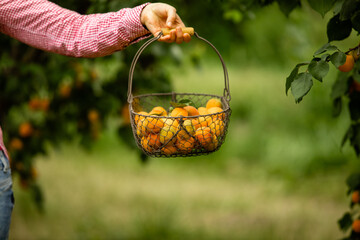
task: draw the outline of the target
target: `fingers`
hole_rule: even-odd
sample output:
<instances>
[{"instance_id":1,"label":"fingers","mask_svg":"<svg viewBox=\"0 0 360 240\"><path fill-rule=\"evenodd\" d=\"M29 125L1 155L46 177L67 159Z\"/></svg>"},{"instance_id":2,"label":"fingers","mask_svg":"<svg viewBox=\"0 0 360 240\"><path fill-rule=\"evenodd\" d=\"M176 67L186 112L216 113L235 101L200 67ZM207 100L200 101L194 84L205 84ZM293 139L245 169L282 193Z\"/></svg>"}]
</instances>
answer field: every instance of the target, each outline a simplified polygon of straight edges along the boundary
<instances>
[{"instance_id":1,"label":"fingers","mask_svg":"<svg viewBox=\"0 0 360 240\"><path fill-rule=\"evenodd\" d=\"M168 7L167 10L167 17L166 24L168 28L172 28L177 16L176 11L176 9L172 7Z\"/></svg>"},{"instance_id":2,"label":"fingers","mask_svg":"<svg viewBox=\"0 0 360 240\"><path fill-rule=\"evenodd\" d=\"M176 29L172 29L168 35L164 36L161 37L158 41L169 43L176 42L177 44L181 44L183 42L188 42L191 40L191 36L187 33L183 33L181 27L177 27Z\"/></svg>"}]
</instances>

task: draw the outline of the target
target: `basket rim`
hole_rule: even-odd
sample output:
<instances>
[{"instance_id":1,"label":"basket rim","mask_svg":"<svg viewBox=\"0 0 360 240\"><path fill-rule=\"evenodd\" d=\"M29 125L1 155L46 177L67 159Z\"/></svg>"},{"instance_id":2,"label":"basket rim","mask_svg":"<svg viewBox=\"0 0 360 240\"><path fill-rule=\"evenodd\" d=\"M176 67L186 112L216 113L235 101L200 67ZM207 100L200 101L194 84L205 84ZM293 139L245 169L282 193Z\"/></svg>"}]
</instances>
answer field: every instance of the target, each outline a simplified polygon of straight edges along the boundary
<instances>
[{"instance_id":1,"label":"basket rim","mask_svg":"<svg viewBox=\"0 0 360 240\"><path fill-rule=\"evenodd\" d=\"M131 96L134 98L138 98L150 96L158 96L156 95L163 96L180 95L192 95L209 96L216 97L224 99L226 102L230 102L223 96L215 94L197 93L191 93L179 92L181 93L175 92L168 92L166 93L154 93L142 94Z\"/></svg>"},{"instance_id":2,"label":"basket rim","mask_svg":"<svg viewBox=\"0 0 360 240\"><path fill-rule=\"evenodd\" d=\"M228 108L220 112L213 113L207 114L202 114L191 116L174 116L176 117L170 116L166 116L148 115L142 114L135 112L131 107L131 113L141 116L145 117L158 118L162 118L177 119L181 119L196 118L209 116L216 115L223 113L226 113L232 110L230 108L229 106Z\"/></svg>"},{"instance_id":3,"label":"basket rim","mask_svg":"<svg viewBox=\"0 0 360 240\"><path fill-rule=\"evenodd\" d=\"M137 98L141 98L151 96L163 96L182 95L193 95L208 96L220 98L225 100L226 104L225 108L221 112L206 114L201 114L193 116L177 116L173 117L171 116L167 116L147 115L138 113L133 110L132 104L129 104L129 108L130 112L140 116L147 117L162 118L179 119L184 118L182 119L191 118L196 118L205 116L210 116L228 112L231 111L230 104L229 106L229 101L223 96L218 95L214 94L196 93L182 93L172 92L170 93L154 93L144 94L133 96L133 99Z\"/></svg>"}]
</instances>

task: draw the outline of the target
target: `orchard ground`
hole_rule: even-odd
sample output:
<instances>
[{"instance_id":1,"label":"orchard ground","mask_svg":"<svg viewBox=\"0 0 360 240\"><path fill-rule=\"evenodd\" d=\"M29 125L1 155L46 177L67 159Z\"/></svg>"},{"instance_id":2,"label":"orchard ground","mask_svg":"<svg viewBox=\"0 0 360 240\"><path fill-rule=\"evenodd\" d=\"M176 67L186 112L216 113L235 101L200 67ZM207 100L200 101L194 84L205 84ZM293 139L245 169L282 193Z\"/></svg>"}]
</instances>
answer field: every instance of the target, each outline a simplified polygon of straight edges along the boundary
<instances>
[{"instance_id":1,"label":"orchard ground","mask_svg":"<svg viewBox=\"0 0 360 240\"><path fill-rule=\"evenodd\" d=\"M347 144L341 153L339 140L344 133L347 119L345 114L336 119L331 118L330 87L333 79L330 75L320 88L316 83L310 95L300 104L295 104L293 98L285 95L285 79L289 72L281 69L251 66L245 68L229 65L232 114L229 131L225 142L218 152L207 156L187 158L152 159L146 166L140 163L134 150L130 150L116 138L113 131L106 132L99 140L92 152L84 152L74 145L62 147L58 150L52 150L48 157L38 157L36 166L39 171L39 182L45 193L45 210L43 214L37 212L28 192L20 189L16 178L14 188L16 201L10 235L10 239L218 239L337 239L343 236L336 222L346 210L350 200L346 195L345 179L357 164L354 153ZM173 69L175 89L179 91L222 94L223 78L218 62L203 64L202 69L185 71Z\"/></svg>"}]
</instances>

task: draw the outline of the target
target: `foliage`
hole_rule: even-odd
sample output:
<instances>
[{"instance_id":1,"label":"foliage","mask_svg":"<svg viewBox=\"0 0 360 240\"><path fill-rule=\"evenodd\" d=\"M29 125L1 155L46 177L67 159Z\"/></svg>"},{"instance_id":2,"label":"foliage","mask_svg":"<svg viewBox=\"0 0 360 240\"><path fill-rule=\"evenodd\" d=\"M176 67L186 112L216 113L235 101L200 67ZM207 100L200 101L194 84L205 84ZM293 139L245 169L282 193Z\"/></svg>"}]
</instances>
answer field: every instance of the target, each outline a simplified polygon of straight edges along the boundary
<instances>
[{"instance_id":1,"label":"foliage","mask_svg":"<svg viewBox=\"0 0 360 240\"><path fill-rule=\"evenodd\" d=\"M0 120L4 135L4 140L10 155L13 174L19 176L21 186L32 191L35 201L41 210L43 199L41 190L37 183L37 171L35 167L34 157L40 154L47 154L49 146L56 147L65 141L70 142L79 141L83 147L90 150L94 142L101 136L101 132L107 127L110 119L115 119L119 137L126 139L132 138L132 133L129 125L127 105L127 91L128 73L131 61L138 47L137 45L130 47L123 51L98 59L86 59L72 58L49 53L34 49L4 35L0 35L0 41L2 52L0 62L0 74L2 78L0 82ZM170 52L164 49L165 45L159 44L155 47L143 53L136 67L134 81L134 91L167 92L172 90L167 72L158 65L165 52ZM98 12L102 10L109 11L120 8L115 4L102 4L96 1L69 1L58 2L63 6L84 13ZM124 141L131 147L135 147L135 143L131 141ZM142 154L141 159L147 160ZM99 6L106 6L106 8L99 8Z\"/></svg>"},{"instance_id":2,"label":"foliage","mask_svg":"<svg viewBox=\"0 0 360 240\"><path fill-rule=\"evenodd\" d=\"M358 61L360 52L360 45L349 49L348 51L342 51L331 42L337 41L341 41L349 37L353 30L360 34L359 22L360 10L360 2L356 0L340 0L336 1L332 0L312 1L308 0L310 6L324 17L327 12L333 9L333 15L328 22L326 31L328 42L314 53L312 59L308 62L297 64L286 80L285 88L286 94L290 88L296 103L301 102L304 96L308 94L313 85L313 78L321 83L328 73L330 68L329 63L330 61L334 67L339 69L338 76L332 87L331 98L333 102L333 115L336 117L340 115L343 107L343 102L347 100L350 116L350 125L342 140L343 146L348 140L359 158L360 152L360 111L360 80L359 76L360 68L360 61ZM338 222L341 229L346 232L351 228L350 233L346 239L359 239L360 235L360 230L358 229L359 221L357 211L351 213L347 211ZM349 188L348 192L353 194L352 201L350 207L352 208L360 202L356 196L360 188L360 174L352 174L347 181ZM298 71L302 67L306 67L305 71Z\"/></svg>"}]
</instances>

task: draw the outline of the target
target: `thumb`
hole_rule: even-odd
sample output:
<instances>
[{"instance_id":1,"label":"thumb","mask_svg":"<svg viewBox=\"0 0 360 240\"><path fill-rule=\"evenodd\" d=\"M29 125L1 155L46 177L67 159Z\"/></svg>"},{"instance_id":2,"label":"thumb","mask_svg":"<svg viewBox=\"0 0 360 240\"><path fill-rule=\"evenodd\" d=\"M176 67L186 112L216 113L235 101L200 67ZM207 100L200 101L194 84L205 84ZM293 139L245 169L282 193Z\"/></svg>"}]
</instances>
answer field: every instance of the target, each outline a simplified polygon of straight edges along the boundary
<instances>
[{"instance_id":1,"label":"thumb","mask_svg":"<svg viewBox=\"0 0 360 240\"><path fill-rule=\"evenodd\" d=\"M176 18L176 9L171 7L168 9L167 10L167 18L166 23L167 27L172 28Z\"/></svg>"}]
</instances>

